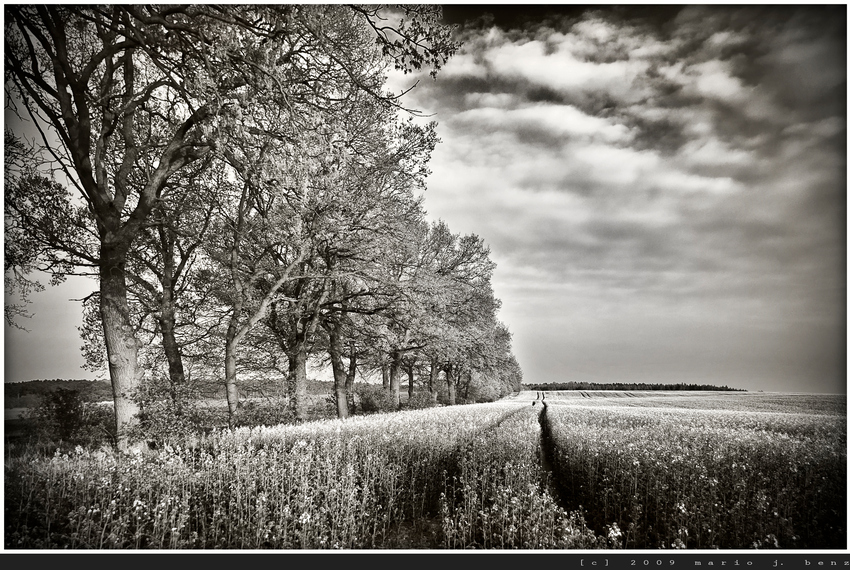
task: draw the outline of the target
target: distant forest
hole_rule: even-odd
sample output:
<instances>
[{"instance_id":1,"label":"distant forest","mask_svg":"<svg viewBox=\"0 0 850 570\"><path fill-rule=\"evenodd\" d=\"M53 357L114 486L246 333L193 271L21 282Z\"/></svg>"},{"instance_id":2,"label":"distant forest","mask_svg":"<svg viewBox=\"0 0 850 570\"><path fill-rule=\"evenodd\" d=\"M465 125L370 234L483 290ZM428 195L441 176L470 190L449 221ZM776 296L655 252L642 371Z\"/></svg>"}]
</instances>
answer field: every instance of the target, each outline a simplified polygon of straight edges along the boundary
<instances>
[{"instance_id":1,"label":"distant forest","mask_svg":"<svg viewBox=\"0 0 850 570\"><path fill-rule=\"evenodd\" d=\"M59 388L78 391L84 401L101 401L112 400L112 390L110 381L72 380L53 379L55 380L39 380L20 382L4 383L4 404L6 408L19 407L30 407L37 404L40 397L48 393L55 391Z\"/></svg>"},{"instance_id":2,"label":"distant forest","mask_svg":"<svg viewBox=\"0 0 850 570\"><path fill-rule=\"evenodd\" d=\"M536 384L523 384L523 389L533 391L583 390L636 391L658 391L662 390L675 391L735 391L743 392L747 390L731 388L727 386L720 387L711 385L687 384L683 383L671 384L622 383L572 382L560 383L555 382Z\"/></svg>"}]
</instances>

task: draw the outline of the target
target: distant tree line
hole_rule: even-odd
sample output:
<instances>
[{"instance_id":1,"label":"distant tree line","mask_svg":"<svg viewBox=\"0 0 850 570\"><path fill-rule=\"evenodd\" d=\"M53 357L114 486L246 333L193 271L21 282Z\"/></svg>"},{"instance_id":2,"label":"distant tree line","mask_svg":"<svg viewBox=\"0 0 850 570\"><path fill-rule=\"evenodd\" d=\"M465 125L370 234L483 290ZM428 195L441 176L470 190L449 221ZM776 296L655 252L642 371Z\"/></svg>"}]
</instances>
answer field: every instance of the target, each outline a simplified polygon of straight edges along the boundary
<instances>
[{"instance_id":1,"label":"distant tree line","mask_svg":"<svg viewBox=\"0 0 850 570\"><path fill-rule=\"evenodd\" d=\"M572 381L564 383L555 382L535 384L523 384L523 390L538 391L595 390L622 391L657 391L661 390L670 391L746 391L746 390L731 388L725 385L721 387L710 385L678 383L674 384L621 383L609 383L577 382Z\"/></svg>"},{"instance_id":2,"label":"distant tree line","mask_svg":"<svg viewBox=\"0 0 850 570\"><path fill-rule=\"evenodd\" d=\"M73 380L51 379L53 380L37 380L22 382L4 383L4 402L6 407L18 407L15 402L37 403L37 399L45 396L60 389L77 391L84 401L92 402L112 400L111 384L107 381ZM29 405L23 405L19 407L29 407Z\"/></svg>"},{"instance_id":3,"label":"distant tree line","mask_svg":"<svg viewBox=\"0 0 850 570\"><path fill-rule=\"evenodd\" d=\"M196 5L10 5L5 8L5 52L7 107L39 131L36 142L10 130L5 131L5 266L7 290L25 301L5 305L7 324L26 314L26 295L42 287L31 272L47 271L55 285L70 275L96 276L100 288L85 301L84 353L93 369L108 369L114 397L117 435L122 442L138 422L143 405L136 396L148 381L158 381L179 415L190 382L203 375L224 386L230 419L235 423L244 404L243 380L260 376L278 379L296 420L306 419L307 362L323 361L333 370L335 403L340 419L349 415L353 380L365 373L377 375L397 407L402 376L435 396L438 383L445 386L449 405L470 397L493 398L519 389L522 374L511 350L511 334L496 317L500 304L490 285L494 266L481 237L452 233L443 221L428 222L422 200L430 157L437 142L435 124L417 120L387 85L388 72L438 71L458 47L437 6L370 7L339 5Z\"/></svg>"}]
</instances>

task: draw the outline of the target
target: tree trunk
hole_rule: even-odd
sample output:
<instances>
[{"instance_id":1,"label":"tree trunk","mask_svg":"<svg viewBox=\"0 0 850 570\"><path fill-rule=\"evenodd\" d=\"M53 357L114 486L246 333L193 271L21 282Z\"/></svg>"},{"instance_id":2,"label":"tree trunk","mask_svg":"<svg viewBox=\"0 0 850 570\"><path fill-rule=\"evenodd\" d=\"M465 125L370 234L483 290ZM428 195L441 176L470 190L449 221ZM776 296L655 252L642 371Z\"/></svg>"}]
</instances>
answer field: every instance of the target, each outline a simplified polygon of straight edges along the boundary
<instances>
[{"instance_id":1,"label":"tree trunk","mask_svg":"<svg viewBox=\"0 0 850 570\"><path fill-rule=\"evenodd\" d=\"M334 379L334 391L338 418L343 419L349 417L347 382L347 376L345 368L342 361L342 349L338 331L338 325L330 322L326 328L329 335L329 339L328 352L331 362Z\"/></svg>"},{"instance_id":2,"label":"tree trunk","mask_svg":"<svg viewBox=\"0 0 850 570\"><path fill-rule=\"evenodd\" d=\"M389 367L386 363L381 363L382 381L382 385L385 390L390 390L391 385Z\"/></svg>"},{"instance_id":3,"label":"tree trunk","mask_svg":"<svg viewBox=\"0 0 850 570\"><path fill-rule=\"evenodd\" d=\"M133 397L140 386L141 372L138 367L138 342L134 335L133 328L130 321L123 256L101 247L100 280L100 308L114 401L118 445L120 449L130 449L129 431L138 424L139 405Z\"/></svg>"},{"instance_id":4,"label":"tree trunk","mask_svg":"<svg viewBox=\"0 0 850 570\"><path fill-rule=\"evenodd\" d=\"M161 315L158 321L161 329L163 349L168 364L170 387L170 395L179 413L182 409L181 398L186 396L180 393L181 389L185 384L185 375L180 348L175 335L175 324L176 320L172 288L164 287L161 305Z\"/></svg>"},{"instance_id":5,"label":"tree trunk","mask_svg":"<svg viewBox=\"0 0 850 570\"><path fill-rule=\"evenodd\" d=\"M414 364L412 363L407 366L407 370L406 370L408 378L408 397L412 399L414 392Z\"/></svg>"},{"instance_id":6,"label":"tree trunk","mask_svg":"<svg viewBox=\"0 0 850 570\"><path fill-rule=\"evenodd\" d=\"M307 392L306 367L307 357L306 344L303 342L297 342L294 348L289 355L289 391L292 397L291 404L296 420L300 422L305 421L307 416Z\"/></svg>"},{"instance_id":7,"label":"tree trunk","mask_svg":"<svg viewBox=\"0 0 850 570\"><path fill-rule=\"evenodd\" d=\"M185 383L185 374L180 347L176 338L176 311L174 299L174 292L175 274L178 270L176 266L174 255L174 233L169 231L160 230L160 241L163 258L163 269L159 278L162 289L160 304L160 315L158 320L162 336L163 349L168 365L169 373L170 395L178 413L182 412L182 399L186 396L180 392Z\"/></svg>"},{"instance_id":8,"label":"tree trunk","mask_svg":"<svg viewBox=\"0 0 850 570\"><path fill-rule=\"evenodd\" d=\"M236 382L236 372L238 341L237 340L237 324L236 317L233 316L228 326L225 339L225 374L226 396L228 406L229 420L231 425L234 423L239 406L239 397L238 388Z\"/></svg>"},{"instance_id":9,"label":"tree trunk","mask_svg":"<svg viewBox=\"0 0 850 570\"><path fill-rule=\"evenodd\" d=\"M439 374L438 361L436 358L432 358L430 364L430 369L428 389L432 399L435 403L437 399L437 393L435 389L435 385Z\"/></svg>"},{"instance_id":10,"label":"tree trunk","mask_svg":"<svg viewBox=\"0 0 850 570\"><path fill-rule=\"evenodd\" d=\"M356 413L354 397L354 386L357 363L357 353L353 341L351 347L349 365L346 375L345 386L348 399L349 413Z\"/></svg>"},{"instance_id":11,"label":"tree trunk","mask_svg":"<svg viewBox=\"0 0 850 570\"><path fill-rule=\"evenodd\" d=\"M446 376L446 380L448 389L448 405L456 405L456 398L455 381L452 364L445 367Z\"/></svg>"},{"instance_id":12,"label":"tree trunk","mask_svg":"<svg viewBox=\"0 0 850 570\"><path fill-rule=\"evenodd\" d=\"M395 407L400 407L400 379L401 357L400 352L396 351L392 351L389 374L390 380L390 389Z\"/></svg>"}]
</instances>

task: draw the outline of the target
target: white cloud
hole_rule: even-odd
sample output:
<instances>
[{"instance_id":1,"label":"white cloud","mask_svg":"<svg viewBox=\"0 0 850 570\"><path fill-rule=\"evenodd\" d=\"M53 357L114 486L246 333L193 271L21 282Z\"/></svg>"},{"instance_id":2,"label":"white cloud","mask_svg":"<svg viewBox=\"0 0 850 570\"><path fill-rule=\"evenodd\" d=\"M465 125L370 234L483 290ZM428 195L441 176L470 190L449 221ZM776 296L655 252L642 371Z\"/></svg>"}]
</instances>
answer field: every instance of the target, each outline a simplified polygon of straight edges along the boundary
<instances>
[{"instance_id":1,"label":"white cloud","mask_svg":"<svg viewBox=\"0 0 850 570\"><path fill-rule=\"evenodd\" d=\"M558 91L576 93L604 92L620 100L629 101L639 100L646 95L645 89L638 80L649 69L652 58L669 51L669 47L637 36L618 36L618 31L611 25L600 20L578 24L568 35L551 31L541 38L512 42L501 32L492 28L485 38L471 44L466 51L452 58L443 70L445 76L482 78L495 76L527 81L534 85L547 87ZM588 58L598 55L600 47L613 40L619 49L629 54L629 58L606 62L598 62Z\"/></svg>"},{"instance_id":2,"label":"white cloud","mask_svg":"<svg viewBox=\"0 0 850 570\"><path fill-rule=\"evenodd\" d=\"M654 178L654 182L661 188L669 192L688 193L730 194L742 190L743 186L731 178L727 177L709 177L678 171L670 171Z\"/></svg>"},{"instance_id":3,"label":"white cloud","mask_svg":"<svg viewBox=\"0 0 850 570\"><path fill-rule=\"evenodd\" d=\"M500 129L515 132L519 130L535 130L548 133L556 137L571 138L579 138L590 141L603 141L607 143L626 143L632 138L629 128L612 120L588 115L571 105L537 104L509 110L501 109L490 106L476 108L456 114L451 121L472 128L476 125L489 129ZM485 97L479 98L482 102L503 102L507 100L496 96L495 101Z\"/></svg>"},{"instance_id":4,"label":"white cloud","mask_svg":"<svg viewBox=\"0 0 850 570\"><path fill-rule=\"evenodd\" d=\"M453 56L443 67L440 72L441 77L471 77L484 78L486 75L486 69L474 55L466 52L462 52Z\"/></svg>"},{"instance_id":5,"label":"white cloud","mask_svg":"<svg viewBox=\"0 0 850 570\"><path fill-rule=\"evenodd\" d=\"M573 26L572 31L578 35L596 42L604 43L616 38L623 30L615 28L613 25L600 19L591 19L578 22Z\"/></svg>"},{"instance_id":6,"label":"white cloud","mask_svg":"<svg viewBox=\"0 0 850 570\"><path fill-rule=\"evenodd\" d=\"M846 119L839 117L829 117L820 121L790 124L783 131L783 135L794 138L799 141L803 141L813 144L817 144L821 143L826 139L839 135L846 130Z\"/></svg>"},{"instance_id":7,"label":"white cloud","mask_svg":"<svg viewBox=\"0 0 850 570\"><path fill-rule=\"evenodd\" d=\"M582 169L595 179L600 188L633 186L659 166L660 158L656 152L648 150L644 151L601 144L589 144L584 146L575 148L569 150L570 157L580 163Z\"/></svg>"},{"instance_id":8,"label":"white cloud","mask_svg":"<svg viewBox=\"0 0 850 570\"><path fill-rule=\"evenodd\" d=\"M649 65L646 61L616 61L608 63L597 63L581 60L568 50L561 49L554 53L548 55L546 43L538 41L532 41L522 44L511 44L492 50L485 55L494 73L507 77L526 80L538 85L566 92L586 92L606 93L615 98L626 101L639 100L643 95L643 89L636 83L636 79L648 69Z\"/></svg>"},{"instance_id":9,"label":"white cloud","mask_svg":"<svg viewBox=\"0 0 850 570\"><path fill-rule=\"evenodd\" d=\"M685 84L686 88L706 97L733 103L739 103L748 97L751 93L751 89L744 86L739 78L735 77L731 72L729 62L714 60L692 65L687 68L688 79Z\"/></svg>"}]
</instances>

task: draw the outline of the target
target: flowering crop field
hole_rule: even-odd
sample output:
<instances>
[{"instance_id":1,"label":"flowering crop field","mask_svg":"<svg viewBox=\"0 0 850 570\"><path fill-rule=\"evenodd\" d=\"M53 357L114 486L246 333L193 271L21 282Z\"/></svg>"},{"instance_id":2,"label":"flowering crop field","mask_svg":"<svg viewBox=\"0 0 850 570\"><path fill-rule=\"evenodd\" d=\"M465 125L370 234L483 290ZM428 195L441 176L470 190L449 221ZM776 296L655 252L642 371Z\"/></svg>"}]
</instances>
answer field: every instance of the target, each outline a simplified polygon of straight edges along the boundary
<instances>
[{"instance_id":1,"label":"flowering crop field","mask_svg":"<svg viewBox=\"0 0 850 570\"><path fill-rule=\"evenodd\" d=\"M491 429L483 431L467 443L456 459L455 473L447 483L446 490L441 496L441 516L444 546L448 548L521 548L525 549L570 548L590 549L611 547L604 535L597 537L586 525L581 513L566 511L559 506L550 491L549 471L544 468L540 440L541 433L539 410L525 404Z\"/></svg>"},{"instance_id":2,"label":"flowering crop field","mask_svg":"<svg viewBox=\"0 0 850 570\"><path fill-rule=\"evenodd\" d=\"M303 549L342 548L449 547L493 546L495 529L507 529L499 545L566 544L592 534L577 521L530 507L540 485L540 469L533 464L540 444L536 409L514 403L498 403L394 413L271 428L242 429L211 434L200 445L132 455L82 449L48 458L26 455L7 459L5 467L6 548L156 548ZM477 459L497 452L514 458L513 464L480 463ZM495 515L485 521L469 510L483 500ZM538 540L530 532L547 535Z\"/></svg>"},{"instance_id":3,"label":"flowering crop field","mask_svg":"<svg viewBox=\"0 0 850 570\"><path fill-rule=\"evenodd\" d=\"M553 451L554 468L565 506L586 512L591 529L618 523L625 548L846 548L846 396L755 394L724 394L605 397L547 393L546 434Z\"/></svg>"},{"instance_id":4,"label":"flowering crop field","mask_svg":"<svg viewBox=\"0 0 850 570\"><path fill-rule=\"evenodd\" d=\"M133 454L80 448L48 457L32 452L7 456L5 463L5 547L9 549L369 549L416 548L440 549L653 548L845 548L846 505L846 418L844 397L735 394L615 395L546 393L544 407L532 391L497 403L446 407L284 426L217 431L193 443Z\"/></svg>"}]
</instances>

